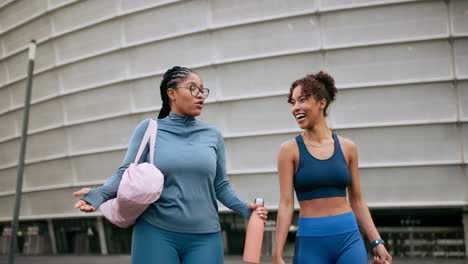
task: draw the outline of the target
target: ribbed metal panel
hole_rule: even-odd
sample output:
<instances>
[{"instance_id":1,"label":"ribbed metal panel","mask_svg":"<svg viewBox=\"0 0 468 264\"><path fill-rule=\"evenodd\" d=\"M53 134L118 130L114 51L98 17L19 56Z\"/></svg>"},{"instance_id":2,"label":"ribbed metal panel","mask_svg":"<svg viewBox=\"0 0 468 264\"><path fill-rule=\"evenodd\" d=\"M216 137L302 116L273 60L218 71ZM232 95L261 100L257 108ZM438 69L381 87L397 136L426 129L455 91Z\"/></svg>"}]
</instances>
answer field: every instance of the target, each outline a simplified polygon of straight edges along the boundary
<instances>
[{"instance_id":1,"label":"ribbed metal panel","mask_svg":"<svg viewBox=\"0 0 468 264\"><path fill-rule=\"evenodd\" d=\"M227 163L231 182L244 199L249 200L256 196L263 196L271 208L278 207L279 193L276 173L276 156L280 144L300 133L285 99L291 82L307 73L325 70L335 77L340 92L328 119L329 126L359 145L362 190L370 207L462 207L467 205L468 122L468 2L463 0L436 1L286 0L151 0L87 1L62 0L4 1L0 3L0 221L8 220L12 216L27 62L27 46L30 39L38 39L38 46L25 173L24 192L21 215L22 219L30 219L81 215L72 207L74 200L70 193L81 187L102 184L120 166L132 129L144 118L155 117L161 105L158 88L162 73L172 65L183 65L194 68L213 92L200 119L220 127L226 139Z\"/></svg>"}]
</instances>

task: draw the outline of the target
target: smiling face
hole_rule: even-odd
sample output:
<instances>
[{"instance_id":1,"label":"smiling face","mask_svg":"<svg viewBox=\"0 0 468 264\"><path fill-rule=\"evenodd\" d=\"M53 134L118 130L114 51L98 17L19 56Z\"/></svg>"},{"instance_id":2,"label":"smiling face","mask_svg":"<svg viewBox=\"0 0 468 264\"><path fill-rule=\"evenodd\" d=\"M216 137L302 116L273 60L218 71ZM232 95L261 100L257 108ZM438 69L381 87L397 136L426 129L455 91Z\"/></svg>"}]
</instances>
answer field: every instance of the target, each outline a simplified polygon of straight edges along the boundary
<instances>
[{"instance_id":1,"label":"smiling face","mask_svg":"<svg viewBox=\"0 0 468 264\"><path fill-rule=\"evenodd\" d=\"M292 92L290 102L291 106L291 112L295 118L300 128L303 129L311 128L324 119L324 109L326 105L326 99L316 100L314 95L308 96L303 93L302 85L299 85L294 88Z\"/></svg>"},{"instance_id":2,"label":"smiling face","mask_svg":"<svg viewBox=\"0 0 468 264\"><path fill-rule=\"evenodd\" d=\"M176 88L169 88L167 91L169 97L171 101L171 111L177 114L185 116L197 116L201 114L204 105L205 97L201 91L203 88L203 83L201 79L197 74L192 72L188 74L186 78L181 80L177 85Z\"/></svg>"}]
</instances>

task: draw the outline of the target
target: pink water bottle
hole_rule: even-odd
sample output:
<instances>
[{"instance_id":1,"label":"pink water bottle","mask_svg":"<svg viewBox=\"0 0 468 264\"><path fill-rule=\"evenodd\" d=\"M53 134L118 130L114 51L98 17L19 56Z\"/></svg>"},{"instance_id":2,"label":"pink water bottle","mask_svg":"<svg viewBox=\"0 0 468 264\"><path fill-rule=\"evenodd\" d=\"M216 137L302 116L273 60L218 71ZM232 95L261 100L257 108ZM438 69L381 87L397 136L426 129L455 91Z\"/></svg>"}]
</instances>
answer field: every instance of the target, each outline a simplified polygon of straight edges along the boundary
<instances>
[{"instance_id":1,"label":"pink water bottle","mask_svg":"<svg viewBox=\"0 0 468 264\"><path fill-rule=\"evenodd\" d=\"M261 254L264 229L264 220L260 218L260 216L255 212L257 211L253 211L249 220L247 228L245 244L243 257L243 261L245 262L258 264L260 261ZM260 198L255 198L255 205L264 206L264 201Z\"/></svg>"}]
</instances>

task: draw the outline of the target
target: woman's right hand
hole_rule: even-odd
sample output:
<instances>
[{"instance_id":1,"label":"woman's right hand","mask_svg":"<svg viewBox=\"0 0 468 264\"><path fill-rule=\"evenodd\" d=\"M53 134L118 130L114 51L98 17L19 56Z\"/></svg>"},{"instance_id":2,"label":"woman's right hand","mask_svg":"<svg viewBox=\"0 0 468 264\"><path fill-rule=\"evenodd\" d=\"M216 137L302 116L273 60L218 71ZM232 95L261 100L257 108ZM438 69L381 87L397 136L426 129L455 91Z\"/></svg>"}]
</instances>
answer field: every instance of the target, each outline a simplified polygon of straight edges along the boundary
<instances>
[{"instance_id":1,"label":"woman's right hand","mask_svg":"<svg viewBox=\"0 0 468 264\"><path fill-rule=\"evenodd\" d=\"M92 206L92 205L87 202L83 200L79 200L74 206L75 208L79 208L81 211L86 212L93 212L97 210ZM86 195L90 190L90 188L84 188L79 191L73 193L74 196L76 197L80 197Z\"/></svg>"}]
</instances>

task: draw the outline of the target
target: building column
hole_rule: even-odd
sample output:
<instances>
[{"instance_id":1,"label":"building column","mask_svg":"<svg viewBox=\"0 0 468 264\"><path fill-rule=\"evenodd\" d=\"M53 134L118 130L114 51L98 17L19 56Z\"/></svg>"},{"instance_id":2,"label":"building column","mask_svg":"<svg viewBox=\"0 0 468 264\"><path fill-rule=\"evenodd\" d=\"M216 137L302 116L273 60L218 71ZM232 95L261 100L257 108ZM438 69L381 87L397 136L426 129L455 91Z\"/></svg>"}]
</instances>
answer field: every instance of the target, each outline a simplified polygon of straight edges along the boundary
<instances>
[{"instance_id":1,"label":"building column","mask_svg":"<svg viewBox=\"0 0 468 264\"><path fill-rule=\"evenodd\" d=\"M274 220L267 220L265 225L263 241L262 255L267 256L272 256L273 254L275 241L276 231L276 221Z\"/></svg>"},{"instance_id":2,"label":"building column","mask_svg":"<svg viewBox=\"0 0 468 264\"><path fill-rule=\"evenodd\" d=\"M55 233L53 225L52 219L49 219L47 220L49 235L51 243L51 248L52 252L54 255L57 254L57 249Z\"/></svg>"},{"instance_id":3,"label":"building column","mask_svg":"<svg viewBox=\"0 0 468 264\"><path fill-rule=\"evenodd\" d=\"M464 212L466 213L463 213L463 223L464 235L465 253L465 257L468 258L468 212Z\"/></svg>"},{"instance_id":4,"label":"building column","mask_svg":"<svg viewBox=\"0 0 468 264\"><path fill-rule=\"evenodd\" d=\"M103 223L102 217L97 217L97 224L99 239L101 251L102 256L103 255L107 255L108 253L106 241L105 232L104 228Z\"/></svg>"},{"instance_id":5,"label":"building column","mask_svg":"<svg viewBox=\"0 0 468 264\"><path fill-rule=\"evenodd\" d=\"M222 237L222 241L224 252L225 254L229 254L229 250L228 239L227 234L225 230L222 230L221 233Z\"/></svg>"}]
</instances>

